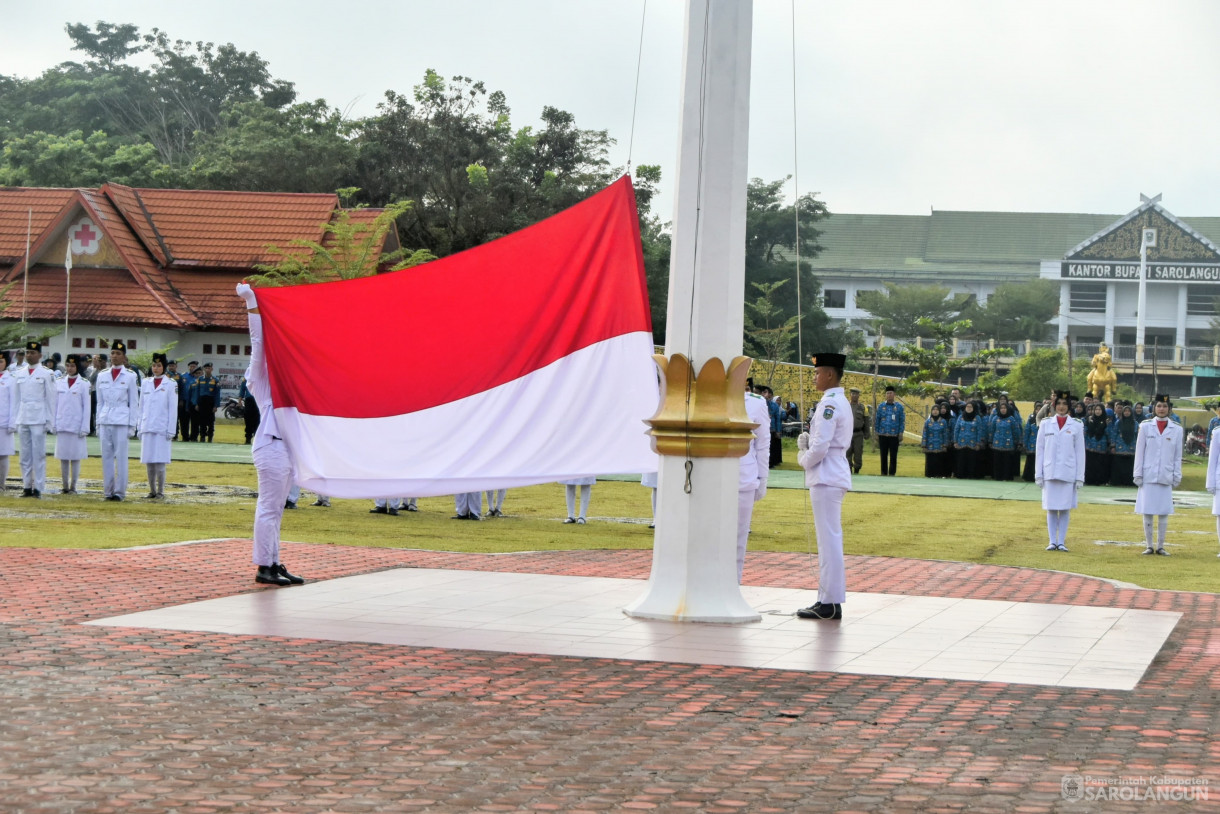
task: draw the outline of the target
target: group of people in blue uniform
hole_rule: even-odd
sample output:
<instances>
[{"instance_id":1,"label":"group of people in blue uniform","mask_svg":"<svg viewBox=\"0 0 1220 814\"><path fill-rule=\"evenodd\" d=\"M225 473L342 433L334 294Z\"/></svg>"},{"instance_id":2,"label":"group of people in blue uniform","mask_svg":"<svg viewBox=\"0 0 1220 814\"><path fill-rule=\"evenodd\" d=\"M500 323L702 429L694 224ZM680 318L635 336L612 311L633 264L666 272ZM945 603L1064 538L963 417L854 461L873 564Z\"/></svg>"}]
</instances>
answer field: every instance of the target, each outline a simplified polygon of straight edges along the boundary
<instances>
[{"instance_id":1,"label":"group of people in blue uniform","mask_svg":"<svg viewBox=\"0 0 1220 814\"><path fill-rule=\"evenodd\" d=\"M1019 477L1028 482L1036 480L1036 446L1040 422L1054 411L1051 398L1047 399L1024 420L1016 405L1003 394L992 406L978 400L959 400L955 392L948 397L937 399L925 421L920 446L925 455L925 477L976 479L990 477L998 481L1010 481ZM1139 424L1150 416L1140 406L1121 400L1108 404L1087 396L1083 401L1073 401L1069 415L1079 421L1084 429L1086 464L1084 482L1089 485L1135 486L1132 472ZM1169 417L1180 425L1180 418L1174 414ZM1023 453L1025 457L1023 469L1020 462Z\"/></svg>"}]
</instances>

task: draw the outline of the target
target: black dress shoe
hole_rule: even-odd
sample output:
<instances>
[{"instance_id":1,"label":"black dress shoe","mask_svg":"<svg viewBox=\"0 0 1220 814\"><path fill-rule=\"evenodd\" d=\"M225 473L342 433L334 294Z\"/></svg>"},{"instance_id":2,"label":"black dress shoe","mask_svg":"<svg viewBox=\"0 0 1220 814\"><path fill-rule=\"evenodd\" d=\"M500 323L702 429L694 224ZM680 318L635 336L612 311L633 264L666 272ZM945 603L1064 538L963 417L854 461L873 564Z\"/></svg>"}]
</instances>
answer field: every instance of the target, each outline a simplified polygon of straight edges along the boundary
<instances>
[{"instance_id":1,"label":"black dress shoe","mask_svg":"<svg viewBox=\"0 0 1220 814\"><path fill-rule=\"evenodd\" d=\"M41 494L40 490L33 488L31 496L35 498L40 498ZM1160 553L1164 553L1163 551Z\"/></svg>"},{"instance_id":2,"label":"black dress shoe","mask_svg":"<svg viewBox=\"0 0 1220 814\"><path fill-rule=\"evenodd\" d=\"M285 509L290 510L295 510L297 507L296 503L292 501L286 501L285 505Z\"/></svg>"},{"instance_id":3,"label":"black dress shoe","mask_svg":"<svg viewBox=\"0 0 1220 814\"><path fill-rule=\"evenodd\" d=\"M379 506L369 510L369 513L378 514L388 514L389 512L388 508L383 506Z\"/></svg>"},{"instance_id":4,"label":"black dress shoe","mask_svg":"<svg viewBox=\"0 0 1220 814\"><path fill-rule=\"evenodd\" d=\"M451 517L451 519L460 520L464 520L469 519L469 514L459 514Z\"/></svg>"},{"instance_id":5,"label":"black dress shoe","mask_svg":"<svg viewBox=\"0 0 1220 814\"><path fill-rule=\"evenodd\" d=\"M394 508L388 508L387 513L392 516L399 516L399 510Z\"/></svg>"},{"instance_id":6,"label":"black dress shoe","mask_svg":"<svg viewBox=\"0 0 1220 814\"><path fill-rule=\"evenodd\" d=\"M32 489L28 488L23 488L23 491L21 497L24 498L32 497Z\"/></svg>"},{"instance_id":7,"label":"black dress shoe","mask_svg":"<svg viewBox=\"0 0 1220 814\"><path fill-rule=\"evenodd\" d=\"M158 496L155 492L151 492L147 495L146 495L145 499L154 499Z\"/></svg>"},{"instance_id":8,"label":"black dress shoe","mask_svg":"<svg viewBox=\"0 0 1220 814\"><path fill-rule=\"evenodd\" d=\"M812 606L800 609L795 613L799 618L823 620L837 620L842 618L841 604L825 604L818 602Z\"/></svg>"},{"instance_id":9,"label":"black dress shoe","mask_svg":"<svg viewBox=\"0 0 1220 814\"><path fill-rule=\"evenodd\" d=\"M259 566L256 573L255 581L256 583L280 586L292 585L292 581L287 577L280 574L277 565Z\"/></svg>"},{"instance_id":10,"label":"black dress shoe","mask_svg":"<svg viewBox=\"0 0 1220 814\"><path fill-rule=\"evenodd\" d=\"M305 583L305 579L301 577L288 572L286 568L281 562L272 567L279 576L288 580L291 584L298 585Z\"/></svg>"}]
</instances>

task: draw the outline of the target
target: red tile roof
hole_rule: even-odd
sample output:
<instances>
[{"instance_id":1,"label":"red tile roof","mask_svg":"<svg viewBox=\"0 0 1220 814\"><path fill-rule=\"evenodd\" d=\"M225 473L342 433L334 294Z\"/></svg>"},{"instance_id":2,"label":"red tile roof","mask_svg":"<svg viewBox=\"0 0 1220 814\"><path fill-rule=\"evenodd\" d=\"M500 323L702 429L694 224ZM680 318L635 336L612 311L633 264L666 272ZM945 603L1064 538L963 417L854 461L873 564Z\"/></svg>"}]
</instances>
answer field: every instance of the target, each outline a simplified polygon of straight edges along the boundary
<instances>
[{"instance_id":1,"label":"red tile roof","mask_svg":"<svg viewBox=\"0 0 1220 814\"><path fill-rule=\"evenodd\" d=\"M30 321L60 321L64 315L64 272L53 257L43 257L43 246L60 238L69 221L81 208L100 228L124 263L125 269L88 268L75 272L70 319L95 323L136 324L198 330L245 330L245 311L232 290L242 278L256 271L255 264L273 263L279 258L267 250L268 244L287 249L295 239L330 244L321 227L332 218L339 201L335 195L144 189L109 183L100 189L52 189L0 188L0 281L20 280L26 253L26 223L32 211L31 254L36 264L29 276L26 309ZM382 210L364 209L350 212L354 224L369 224ZM23 285L14 285L5 300L15 307L7 315L19 314ZM398 248L397 236L392 230L386 239L384 251Z\"/></svg>"}]
</instances>

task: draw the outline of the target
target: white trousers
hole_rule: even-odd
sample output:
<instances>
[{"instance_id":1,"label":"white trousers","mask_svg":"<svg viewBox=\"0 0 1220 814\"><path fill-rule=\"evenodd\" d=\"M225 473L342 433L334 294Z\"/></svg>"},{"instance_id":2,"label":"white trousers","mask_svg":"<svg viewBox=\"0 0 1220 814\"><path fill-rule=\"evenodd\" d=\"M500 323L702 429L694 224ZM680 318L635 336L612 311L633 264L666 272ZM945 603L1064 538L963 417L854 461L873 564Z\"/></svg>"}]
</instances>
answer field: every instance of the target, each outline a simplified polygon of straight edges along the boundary
<instances>
[{"instance_id":1,"label":"white trousers","mask_svg":"<svg viewBox=\"0 0 1220 814\"><path fill-rule=\"evenodd\" d=\"M737 557L737 570L738 582L741 582L754 504L755 489L738 491Z\"/></svg>"},{"instance_id":2,"label":"white trousers","mask_svg":"<svg viewBox=\"0 0 1220 814\"><path fill-rule=\"evenodd\" d=\"M811 502L814 518L818 552L819 570L818 601L824 604L842 604L846 599L846 585L841 518L841 509L846 490L836 487L819 485L810 488Z\"/></svg>"},{"instance_id":3,"label":"white trousers","mask_svg":"<svg viewBox=\"0 0 1220 814\"><path fill-rule=\"evenodd\" d=\"M398 510L401 504L401 498L377 498L374 502L376 508L382 508Z\"/></svg>"},{"instance_id":4,"label":"white trousers","mask_svg":"<svg viewBox=\"0 0 1220 814\"><path fill-rule=\"evenodd\" d=\"M125 498L128 482L128 425L103 424L96 427L100 438L103 473L103 490L106 497L114 495Z\"/></svg>"},{"instance_id":5,"label":"white trousers","mask_svg":"<svg viewBox=\"0 0 1220 814\"><path fill-rule=\"evenodd\" d=\"M40 423L35 425L19 424L20 464L24 488L33 489L43 492L45 486L46 470L46 437L45 425Z\"/></svg>"},{"instance_id":6,"label":"white trousers","mask_svg":"<svg viewBox=\"0 0 1220 814\"><path fill-rule=\"evenodd\" d=\"M488 511L501 510L507 489L500 489L498 490L490 490L486 491L486 495L488 506Z\"/></svg>"},{"instance_id":7,"label":"white trousers","mask_svg":"<svg viewBox=\"0 0 1220 814\"><path fill-rule=\"evenodd\" d=\"M272 442L255 450L252 454L258 480L258 497L255 512L253 531L253 561L255 565L266 566L279 563L280 533L285 504L293 484L293 468L286 446L282 441L274 440Z\"/></svg>"},{"instance_id":8,"label":"white trousers","mask_svg":"<svg viewBox=\"0 0 1220 814\"><path fill-rule=\"evenodd\" d=\"M570 519L575 517L576 489L580 488L580 510L579 517L587 520L587 513L591 498L591 493L592 485L582 485L578 487L575 485L565 484L565 498L567 510L567 515Z\"/></svg>"},{"instance_id":9,"label":"white trousers","mask_svg":"<svg viewBox=\"0 0 1220 814\"><path fill-rule=\"evenodd\" d=\"M457 515L472 515L478 518L482 513L482 503L483 495L481 491L479 492L461 493L455 495L455 509Z\"/></svg>"}]
</instances>

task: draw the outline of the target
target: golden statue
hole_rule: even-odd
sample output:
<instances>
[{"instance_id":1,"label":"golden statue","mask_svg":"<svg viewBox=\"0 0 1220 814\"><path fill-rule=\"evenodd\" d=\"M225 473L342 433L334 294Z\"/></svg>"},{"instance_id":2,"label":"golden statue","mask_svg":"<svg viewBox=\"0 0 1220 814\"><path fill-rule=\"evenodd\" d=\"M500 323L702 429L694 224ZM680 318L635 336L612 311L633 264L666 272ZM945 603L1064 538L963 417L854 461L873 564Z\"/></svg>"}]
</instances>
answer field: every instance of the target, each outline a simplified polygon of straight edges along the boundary
<instances>
[{"instance_id":1,"label":"golden statue","mask_svg":"<svg viewBox=\"0 0 1220 814\"><path fill-rule=\"evenodd\" d=\"M1117 385L1117 376L1112 367L1112 357L1110 351L1105 343L1101 343L1099 350L1092 358L1092 368L1087 378L1087 387L1096 399L1100 399L1107 402L1113 398Z\"/></svg>"}]
</instances>

